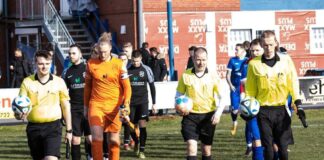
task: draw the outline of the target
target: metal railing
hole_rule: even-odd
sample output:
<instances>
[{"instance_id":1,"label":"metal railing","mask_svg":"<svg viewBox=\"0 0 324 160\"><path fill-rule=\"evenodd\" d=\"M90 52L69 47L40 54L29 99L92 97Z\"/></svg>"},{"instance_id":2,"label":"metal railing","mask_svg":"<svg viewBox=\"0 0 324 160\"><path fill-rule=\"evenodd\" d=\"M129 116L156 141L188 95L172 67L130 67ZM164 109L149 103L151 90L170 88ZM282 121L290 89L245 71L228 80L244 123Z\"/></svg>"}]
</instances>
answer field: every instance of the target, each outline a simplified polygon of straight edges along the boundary
<instances>
[{"instance_id":1,"label":"metal railing","mask_svg":"<svg viewBox=\"0 0 324 160\"><path fill-rule=\"evenodd\" d=\"M68 49L71 45L75 43L73 39L64 24L56 9L51 0L45 0L44 7L44 12L43 16L44 20L44 27L48 35L47 35L50 40L51 41L55 42L56 46L56 48L60 51L62 55L59 60L63 60L66 57L68 53Z\"/></svg>"}]
</instances>

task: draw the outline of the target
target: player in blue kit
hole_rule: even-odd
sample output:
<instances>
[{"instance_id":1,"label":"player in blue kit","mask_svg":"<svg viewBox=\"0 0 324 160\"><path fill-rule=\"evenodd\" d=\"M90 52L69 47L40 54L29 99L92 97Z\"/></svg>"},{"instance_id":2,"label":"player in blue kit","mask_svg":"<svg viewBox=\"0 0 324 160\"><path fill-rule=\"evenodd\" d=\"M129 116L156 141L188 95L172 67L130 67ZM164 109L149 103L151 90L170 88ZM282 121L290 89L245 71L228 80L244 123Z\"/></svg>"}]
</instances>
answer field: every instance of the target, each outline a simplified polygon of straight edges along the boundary
<instances>
[{"instance_id":1,"label":"player in blue kit","mask_svg":"<svg viewBox=\"0 0 324 160\"><path fill-rule=\"evenodd\" d=\"M237 117L239 108L240 98L240 87L242 76L242 68L245 63L246 65L247 58L245 57L246 53L245 49L243 45L244 44L236 44L235 51L235 57L232 57L229 61L227 68L226 80L230 87L231 110L231 115L233 123L233 125L231 131L231 135L235 135L236 133L238 123L237 122Z\"/></svg>"}]
</instances>

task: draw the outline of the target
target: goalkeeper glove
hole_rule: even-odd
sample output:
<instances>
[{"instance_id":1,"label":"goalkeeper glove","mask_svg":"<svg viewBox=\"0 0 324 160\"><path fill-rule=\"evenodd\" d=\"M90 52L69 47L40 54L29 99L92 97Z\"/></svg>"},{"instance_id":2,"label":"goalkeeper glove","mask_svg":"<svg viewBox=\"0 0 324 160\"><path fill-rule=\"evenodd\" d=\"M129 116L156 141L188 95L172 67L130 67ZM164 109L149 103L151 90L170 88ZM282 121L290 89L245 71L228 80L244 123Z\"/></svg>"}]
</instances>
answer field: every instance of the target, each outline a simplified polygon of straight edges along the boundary
<instances>
[{"instance_id":1,"label":"goalkeeper glove","mask_svg":"<svg viewBox=\"0 0 324 160\"><path fill-rule=\"evenodd\" d=\"M295 103L297 110L297 114L304 128L307 128L308 126L308 124L306 120L306 115L303 108L299 107L301 104L302 104L300 99L297 99L295 102Z\"/></svg>"}]
</instances>

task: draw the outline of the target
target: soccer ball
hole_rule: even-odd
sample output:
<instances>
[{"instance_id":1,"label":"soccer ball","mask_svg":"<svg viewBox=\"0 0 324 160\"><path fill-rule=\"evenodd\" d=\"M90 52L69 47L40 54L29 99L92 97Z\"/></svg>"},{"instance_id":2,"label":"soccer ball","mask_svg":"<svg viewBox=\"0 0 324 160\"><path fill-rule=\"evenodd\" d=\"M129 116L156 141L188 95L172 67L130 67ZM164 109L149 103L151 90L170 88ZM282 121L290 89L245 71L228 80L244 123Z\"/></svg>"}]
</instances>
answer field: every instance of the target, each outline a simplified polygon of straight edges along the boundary
<instances>
[{"instance_id":1,"label":"soccer ball","mask_svg":"<svg viewBox=\"0 0 324 160\"><path fill-rule=\"evenodd\" d=\"M249 118L256 116L258 114L260 107L260 105L258 101L254 98L250 97L245 97L245 98L241 100L240 104L241 114L246 117L251 117Z\"/></svg>"},{"instance_id":2,"label":"soccer ball","mask_svg":"<svg viewBox=\"0 0 324 160\"><path fill-rule=\"evenodd\" d=\"M192 110L193 104L192 100L188 97L184 95L181 96L175 99L175 108L178 113L182 113L189 112Z\"/></svg>"},{"instance_id":3,"label":"soccer ball","mask_svg":"<svg viewBox=\"0 0 324 160\"><path fill-rule=\"evenodd\" d=\"M12 109L14 113L19 114L25 114L29 113L32 108L31 104L31 100L26 96L22 95L15 97L12 103Z\"/></svg>"}]
</instances>

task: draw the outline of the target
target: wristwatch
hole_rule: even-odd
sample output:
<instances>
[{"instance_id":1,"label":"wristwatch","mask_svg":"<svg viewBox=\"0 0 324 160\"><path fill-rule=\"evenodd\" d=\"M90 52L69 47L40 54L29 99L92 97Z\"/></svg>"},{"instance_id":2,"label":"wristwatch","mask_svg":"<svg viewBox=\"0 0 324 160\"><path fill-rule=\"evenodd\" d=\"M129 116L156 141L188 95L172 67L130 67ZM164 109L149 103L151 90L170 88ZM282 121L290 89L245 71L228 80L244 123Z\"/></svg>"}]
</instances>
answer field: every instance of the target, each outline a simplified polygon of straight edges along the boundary
<instances>
[{"instance_id":1,"label":"wristwatch","mask_svg":"<svg viewBox=\"0 0 324 160\"><path fill-rule=\"evenodd\" d=\"M66 133L72 133L72 129L68 130L66 130Z\"/></svg>"}]
</instances>

